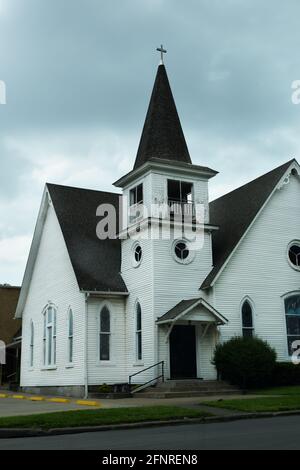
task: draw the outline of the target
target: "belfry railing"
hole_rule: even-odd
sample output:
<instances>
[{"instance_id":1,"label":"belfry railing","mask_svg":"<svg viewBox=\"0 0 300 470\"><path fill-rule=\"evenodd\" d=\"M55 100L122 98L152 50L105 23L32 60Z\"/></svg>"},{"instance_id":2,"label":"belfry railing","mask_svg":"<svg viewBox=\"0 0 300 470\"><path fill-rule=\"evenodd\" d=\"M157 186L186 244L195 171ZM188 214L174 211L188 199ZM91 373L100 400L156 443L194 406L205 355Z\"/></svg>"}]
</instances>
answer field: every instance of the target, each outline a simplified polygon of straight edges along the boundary
<instances>
[{"instance_id":1,"label":"belfry railing","mask_svg":"<svg viewBox=\"0 0 300 470\"><path fill-rule=\"evenodd\" d=\"M135 393L142 390L151 384L151 383L156 382L157 382L160 378L163 383L164 381L164 361L160 361L160 362L154 364L133 374L129 376L129 386L132 393ZM158 375L140 385L136 385L132 383L132 378L137 376L151 369L155 368L156 366L158 370Z\"/></svg>"}]
</instances>

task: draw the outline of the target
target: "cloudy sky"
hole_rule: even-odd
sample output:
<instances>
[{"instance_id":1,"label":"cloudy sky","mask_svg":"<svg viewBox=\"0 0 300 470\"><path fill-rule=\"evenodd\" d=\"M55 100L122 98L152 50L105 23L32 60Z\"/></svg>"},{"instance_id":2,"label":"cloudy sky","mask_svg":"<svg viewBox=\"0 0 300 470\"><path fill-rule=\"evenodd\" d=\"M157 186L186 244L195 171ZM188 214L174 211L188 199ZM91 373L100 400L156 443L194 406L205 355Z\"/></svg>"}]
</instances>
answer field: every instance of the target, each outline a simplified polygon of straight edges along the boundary
<instances>
[{"instance_id":1,"label":"cloudy sky","mask_svg":"<svg viewBox=\"0 0 300 470\"><path fill-rule=\"evenodd\" d=\"M0 105L0 283L20 284L22 278L44 184L49 182L116 191L110 184L132 168L159 58L154 49L162 43L167 47L166 66L193 162L209 166L221 172L211 183L210 196L214 198L294 157L300 159L300 107L291 102L291 83L300 78L300 4L298 0L102 0L0 0L0 79L7 84L7 105Z\"/></svg>"}]
</instances>

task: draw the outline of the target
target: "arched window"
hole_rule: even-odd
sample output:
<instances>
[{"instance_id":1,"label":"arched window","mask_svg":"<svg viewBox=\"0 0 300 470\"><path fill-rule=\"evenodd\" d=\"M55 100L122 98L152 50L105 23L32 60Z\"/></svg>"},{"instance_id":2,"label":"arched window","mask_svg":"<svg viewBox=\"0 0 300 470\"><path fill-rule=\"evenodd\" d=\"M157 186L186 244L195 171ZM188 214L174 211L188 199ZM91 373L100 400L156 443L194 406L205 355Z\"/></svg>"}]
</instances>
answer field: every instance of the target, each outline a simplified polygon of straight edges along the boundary
<instances>
[{"instance_id":1,"label":"arched window","mask_svg":"<svg viewBox=\"0 0 300 470\"><path fill-rule=\"evenodd\" d=\"M109 310L107 306L104 306L101 311L100 316L100 352L99 350L100 356L100 361L109 361L110 359L110 337L111 335L110 314Z\"/></svg>"},{"instance_id":2,"label":"arched window","mask_svg":"<svg viewBox=\"0 0 300 470\"><path fill-rule=\"evenodd\" d=\"M69 310L68 321L68 361L71 365L73 362L73 314L72 310Z\"/></svg>"},{"instance_id":3,"label":"arched window","mask_svg":"<svg viewBox=\"0 0 300 470\"><path fill-rule=\"evenodd\" d=\"M139 301L136 305L136 358L138 361L142 360L142 313L140 304Z\"/></svg>"},{"instance_id":4,"label":"arched window","mask_svg":"<svg viewBox=\"0 0 300 470\"><path fill-rule=\"evenodd\" d=\"M56 364L56 309L52 306L48 306L46 310L45 310L43 314L44 318L43 339L43 357L45 366L52 366Z\"/></svg>"},{"instance_id":5,"label":"arched window","mask_svg":"<svg viewBox=\"0 0 300 470\"><path fill-rule=\"evenodd\" d=\"M292 355L294 350L299 348L297 346L293 349L292 343L297 340L300 340L300 293L291 295L285 299L285 310L287 330L287 337L288 349L289 355Z\"/></svg>"},{"instance_id":6,"label":"arched window","mask_svg":"<svg viewBox=\"0 0 300 470\"><path fill-rule=\"evenodd\" d=\"M245 300L242 306L242 331L243 337L252 337L254 333L253 318L253 314L252 307L249 301Z\"/></svg>"},{"instance_id":7,"label":"arched window","mask_svg":"<svg viewBox=\"0 0 300 470\"><path fill-rule=\"evenodd\" d=\"M34 325L32 321L31 320L30 327L30 367L33 367L34 363Z\"/></svg>"}]
</instances>

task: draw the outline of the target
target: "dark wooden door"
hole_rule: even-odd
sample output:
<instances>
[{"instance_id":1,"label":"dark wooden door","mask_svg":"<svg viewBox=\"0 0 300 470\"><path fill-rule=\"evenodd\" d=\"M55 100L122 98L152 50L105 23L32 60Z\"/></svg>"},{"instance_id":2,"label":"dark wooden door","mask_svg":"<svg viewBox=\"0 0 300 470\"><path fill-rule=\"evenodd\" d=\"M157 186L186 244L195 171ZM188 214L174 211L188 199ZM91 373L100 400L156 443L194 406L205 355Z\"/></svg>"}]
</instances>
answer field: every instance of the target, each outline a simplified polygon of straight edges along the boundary
<instances>
[{"instance_id":1,"label":"dark wooden door","mask_svg":"<svg viewBox=\"0 0 300 470\"><path fill-rule=\"evenodd\" d=\"M195 326L189 325L178 325L173 327L170 337L170 371L172 379L180 379L197 378L196 352L196 347Z\"/></svg>"}]
</instances>

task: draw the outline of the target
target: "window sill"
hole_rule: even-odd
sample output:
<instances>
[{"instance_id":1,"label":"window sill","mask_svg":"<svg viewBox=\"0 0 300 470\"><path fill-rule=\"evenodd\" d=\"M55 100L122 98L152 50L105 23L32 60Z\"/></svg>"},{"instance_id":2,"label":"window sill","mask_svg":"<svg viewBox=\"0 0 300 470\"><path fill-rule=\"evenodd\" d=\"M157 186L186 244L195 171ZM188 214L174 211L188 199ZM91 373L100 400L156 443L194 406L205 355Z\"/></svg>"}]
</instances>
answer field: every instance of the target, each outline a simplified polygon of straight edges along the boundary
<instances>
[{"instance_id":1,"label":"window sill","mask_svg":"<svg viewBox=\"0 0 300 470\"><path fill-rule=\"evenodd\" d=\"M34 370L34 367L29 367L28 371L30 372Z\"/></svg>"},{"instance_id":2,"label":"window sill","mask_svg":"<svg viewBox=\"0 0 300 470\"><path fill-rule=\"evenodd\" d=\"M41 370L42 371L52 370L56 370L57 368L57 366L44 366L46 367L42 367Z\"/></svg>"},{"instance_id":3,"label":"window sill","mask_svg":"<svg viewBox=\"0 0 300 470\"><path fill-rule=\"evenodd\" d=\"M64 367L67 369L69 369L74 368L74 364L73 363L69 363Z\"/></svg>"},{"instance_id":4,"label":"window sill","mask_svg":"<svg viewBox=\"0 0 300 470\"><path fill-rule=\"evenodd\" d=\"M133 367L144 367L144 363L142 362L135 362L134 364L133 362Z\"/></svg>"}]
</instances>

